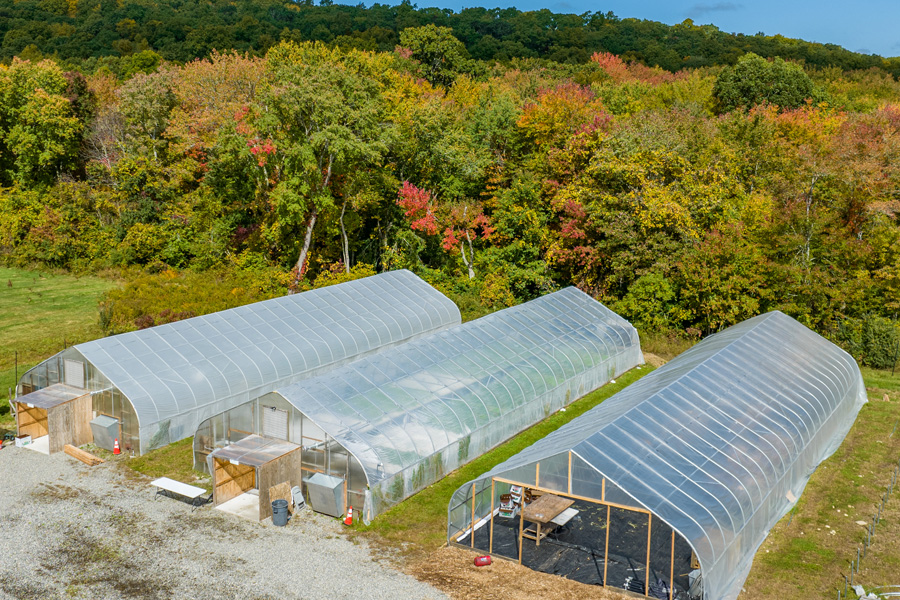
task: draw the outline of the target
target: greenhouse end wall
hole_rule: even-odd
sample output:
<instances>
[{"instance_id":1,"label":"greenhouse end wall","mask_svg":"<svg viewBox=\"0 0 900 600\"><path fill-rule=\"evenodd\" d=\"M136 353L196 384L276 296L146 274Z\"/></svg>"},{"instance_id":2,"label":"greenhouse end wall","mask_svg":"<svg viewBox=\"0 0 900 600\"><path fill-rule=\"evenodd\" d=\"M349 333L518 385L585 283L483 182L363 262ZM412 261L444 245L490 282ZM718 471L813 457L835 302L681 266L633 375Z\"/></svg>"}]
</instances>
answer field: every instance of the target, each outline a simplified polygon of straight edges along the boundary
<instances>
[{"instance_id":1,"label":"greenhouse end wall","mask_svg":"<svg viewBox=\"0 0 900 600\"><path fill-rule=\"evenodd\" d=\"M117 388L88 360L74 347L70 347L43 361L23 374L16 386L16 396L20 397L30 392L61 383L73 383L66 380L65 369L65 361L83 364L83 377L84 389L91 393L93 417L103 415L112 417L120 421L120 447L127 453L141 454L140 425L138 417L128 398Z\"/></svg>"}]
</instances>

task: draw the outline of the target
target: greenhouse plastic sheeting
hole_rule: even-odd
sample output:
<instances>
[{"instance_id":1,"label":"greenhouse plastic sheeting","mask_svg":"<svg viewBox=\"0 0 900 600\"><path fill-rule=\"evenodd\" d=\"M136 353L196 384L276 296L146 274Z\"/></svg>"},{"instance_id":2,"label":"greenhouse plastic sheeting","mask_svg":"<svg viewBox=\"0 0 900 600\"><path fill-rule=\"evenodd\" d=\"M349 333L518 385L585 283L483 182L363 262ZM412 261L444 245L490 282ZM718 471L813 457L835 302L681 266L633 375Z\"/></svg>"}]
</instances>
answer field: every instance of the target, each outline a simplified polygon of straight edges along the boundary
<instances>
[{"instance_id":1,"label":"greenhouse plastic sheeting","mask_svg":"<svg viewBox=\"0 0 900 600\"><path fill-rule=\"evenodd\" d=\"M681 534L693 548L701 564L705 600L732 600L738 596L755 554L770 528L787 512L800 495L815 467L839 447L867 396L858 366L847 353L781 312L769 312L713 335L642 379L455 492L449 507L448 536L465 530L472 521L473 483L477 498L475 519L489 513L491 477L501 477L533 485L539 463L540 485L565 493L568 481L568 451L572 452L571 493L600 500L601 479L607 478L607 500L648 509ZM610 489L616 490L618 499L610 500Z\"/></svg>"},{"instance_id":2,"label":"greenhouse plastic sheeting","mask_svg":"<svg viewBox=\"0 0 900 600\"><path fill-rule=\"evenodd\" d=\"M414 341L352 363L327 374L277 391L287 400L356 457L364 469L370 489L362 517L368 522L382 511L480 454L618 375L643 362L636 330L626 321L576 288L566 289Z\"/></svg>"},{"instance_id":3,"label":"greenhouse plastic sheeting","mask_svg":"<svg viewBox=\"0 0 900 600\"><path fill-rule=\"evenodd\" d=\"M319 373L366 353L459 323L461 315L454 303L409 271L401 270L283 297L77 345L76 349L115 387L123 393L133 406L140 424L141 447L143 452L191 436L203 420L282 386Z\"/></svg>"}]
</instances>

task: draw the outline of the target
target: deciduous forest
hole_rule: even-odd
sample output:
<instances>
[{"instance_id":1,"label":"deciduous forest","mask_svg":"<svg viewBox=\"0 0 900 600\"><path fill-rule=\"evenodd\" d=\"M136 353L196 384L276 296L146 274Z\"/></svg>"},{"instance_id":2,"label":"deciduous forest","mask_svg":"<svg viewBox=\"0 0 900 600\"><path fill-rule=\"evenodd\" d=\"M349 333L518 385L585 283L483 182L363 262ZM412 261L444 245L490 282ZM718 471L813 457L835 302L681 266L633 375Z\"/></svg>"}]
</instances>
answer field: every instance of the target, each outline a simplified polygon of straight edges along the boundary
<instances>
[{"instance_id":1,"label":"deciduous forest","mask_svg":"<svg viewBox=\"0 0 900 600\"><path fill-rule=\"evenodd\" d=\"M457 13L408 5L360 7L305 3L79 2L23 0L0 8L0 257L9 264L90 273L117 271L128 281L100 306L100 324L108 333L148 326L387 269L409 268L452 296L469 317L530 299L565 285L578 285L646 331L698 338L764 311L779 309L840 343L868 366L885 367L895 362L900 302L900 61L774 36L739 36L688 22L672 27L599 13L579 16L473 8Z\"/></svg>"}]
</instances>

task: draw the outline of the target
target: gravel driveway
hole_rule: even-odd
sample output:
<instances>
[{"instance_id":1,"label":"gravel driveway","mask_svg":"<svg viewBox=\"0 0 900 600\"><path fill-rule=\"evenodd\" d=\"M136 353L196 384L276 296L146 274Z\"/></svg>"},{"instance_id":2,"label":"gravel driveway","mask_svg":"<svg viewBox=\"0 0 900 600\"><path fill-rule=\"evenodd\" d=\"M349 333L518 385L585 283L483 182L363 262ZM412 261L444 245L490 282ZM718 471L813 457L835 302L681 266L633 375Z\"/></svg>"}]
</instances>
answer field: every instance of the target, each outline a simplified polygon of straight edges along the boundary
<instances>
[{"instance_id":1,"label":"gravel driveway","mask_svg":"<svg viewBox=\"0 0 900 600\"><path fill-rule=\"evenodd\" d=\"M364 542L343 538L338 522L306 510L291 520L287 527L277 528L247 521L204 507L192 513L188 504L165 498L156 500L147 480L124 477L124 468L110 462L91 468L62 453L48 456L24 449L9 447L0 450L0 598L189 599L387 599L394 600L447 598L444 594L375 560Z\"/></svg>"}]
</instances>

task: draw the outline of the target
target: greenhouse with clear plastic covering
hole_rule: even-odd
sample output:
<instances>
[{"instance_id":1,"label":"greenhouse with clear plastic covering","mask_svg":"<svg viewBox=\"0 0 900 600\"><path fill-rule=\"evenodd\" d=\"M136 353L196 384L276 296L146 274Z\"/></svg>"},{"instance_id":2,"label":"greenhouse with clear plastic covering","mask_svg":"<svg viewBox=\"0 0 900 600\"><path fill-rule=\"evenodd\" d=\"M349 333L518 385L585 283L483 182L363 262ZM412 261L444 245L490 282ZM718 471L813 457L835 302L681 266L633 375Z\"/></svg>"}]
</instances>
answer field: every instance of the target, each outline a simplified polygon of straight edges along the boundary
<instances>
[{"instance_id":1,"label":"greenhouse with clear plastic covering","mask_svg":"<svg viewBox=\"0 0 900 600\"><path fill-rule=\"evenodd\" d=\"M751 319L709 337L660 368L453 493L448 509L449 542L515 560L529 567L591 584L622 588L654 598L732 600L738 596L756 551L773 525L795 504L815 468L839 447L867 398L860 371L852 356L781 312L771 312Z\"/></svg>"},{"instance_id":2,"label":"greenhouse with clear plastic covering","mask_svg":"<svg viewBox=\"0 0 900 600\"><path fill-rule=\"evenodd\" d=\"M84 432L99 445L118 439L124 452L139 454L191 436L202 421L278 388L327 371L357 358L460 323L460 312L453 302L408 270L387 273L80 344L68 348L26 372L17 384L16 413L28 419L30 429L66 443L85 444ZM91 396L91 408L50 431L51 422L28 395L54 387Z\"/></svg>"},{"instance_id":3,"label":"greenhouse with clear plastic covering","mask_svg":"<svg viewBox=\"0 0 900 600\"><path fill-rule=\"evenodd\" d=\"M286 439L303 447L304 493L312 509L329 514L342 514L349 505L366 523L393 505L625 371L643 362L637 332L629 323L581 291L571 287L419 339L351 363L326 374L277 390L240 409L256 423L253 433ZM341 492L328 498L329 506L317 506L306 482L315 475Z\"/></svg>"}]
</instances>

